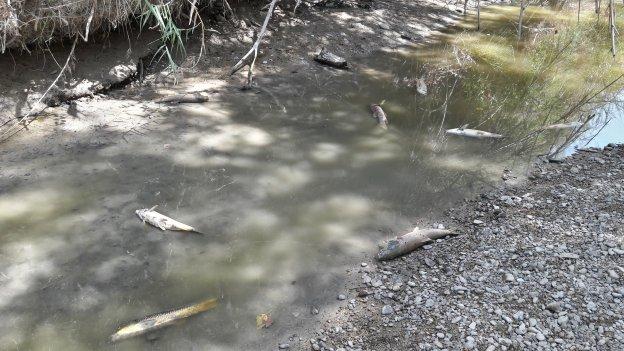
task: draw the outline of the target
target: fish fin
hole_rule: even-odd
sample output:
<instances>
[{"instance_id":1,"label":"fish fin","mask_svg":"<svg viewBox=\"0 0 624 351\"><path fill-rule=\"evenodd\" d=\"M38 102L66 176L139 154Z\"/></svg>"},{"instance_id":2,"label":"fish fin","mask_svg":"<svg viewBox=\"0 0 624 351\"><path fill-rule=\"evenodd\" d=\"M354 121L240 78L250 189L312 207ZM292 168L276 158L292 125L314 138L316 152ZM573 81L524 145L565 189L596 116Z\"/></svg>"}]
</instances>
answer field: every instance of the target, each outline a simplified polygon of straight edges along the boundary
<instances>
[{"instance_id":1,"label":"fish fin","mask_svg":"<svg viewBox=\"0 0 624 351\"><path fill-rule=\"evenodd\" d=\"M155 205L149 209L148 210L148 211L152 211L158 207L158 205Z\"/></svg>"}]
</instances>

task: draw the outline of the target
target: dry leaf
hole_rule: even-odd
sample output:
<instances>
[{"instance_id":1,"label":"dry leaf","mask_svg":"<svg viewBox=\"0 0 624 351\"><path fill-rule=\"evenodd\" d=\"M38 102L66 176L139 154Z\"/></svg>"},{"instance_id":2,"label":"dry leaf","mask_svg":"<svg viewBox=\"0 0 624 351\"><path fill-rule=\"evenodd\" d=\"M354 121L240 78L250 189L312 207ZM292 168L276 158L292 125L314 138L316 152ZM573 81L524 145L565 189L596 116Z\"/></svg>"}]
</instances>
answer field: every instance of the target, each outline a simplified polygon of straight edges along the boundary
<instances>
[{"instance_id":1,"label":"dry leaf","mask_svg":"<svg viewBox=\"0 0 624 351\"><path fill-rule=\"evenodd\" d=\"M273 319L272 321L270 314L266 314L262 313L264 314L259 314L256 318L256 324L258 329L265 328L267 328L273 324Z\"/></svg>"}]
</instances>

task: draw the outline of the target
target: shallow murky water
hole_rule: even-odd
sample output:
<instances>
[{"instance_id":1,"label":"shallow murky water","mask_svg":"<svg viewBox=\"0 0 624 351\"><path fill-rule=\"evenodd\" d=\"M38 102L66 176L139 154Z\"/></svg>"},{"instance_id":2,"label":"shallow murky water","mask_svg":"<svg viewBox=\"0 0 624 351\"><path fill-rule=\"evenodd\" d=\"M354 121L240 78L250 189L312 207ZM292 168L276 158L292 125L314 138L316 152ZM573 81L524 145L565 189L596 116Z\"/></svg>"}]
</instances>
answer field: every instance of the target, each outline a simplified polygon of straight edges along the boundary
<instances>
[{"instance_id":1,"label":"shallow murky water","mask_svg":"<svg viewBox=\"0 0 624 351\"><path fill-rule=\"evenodd\" d=\"M405 231L426 216L498 181L504 168L513 168L519 176L533 153L500 149L528 131L511 124L483 122L483 113L471 103L460 81L452 94L446 81L423 98L399 79L420 75L422 65L403 52L358 59L354 70L336 72L310 63L286 71L278 78L259 78L263 90L222 94L220 101L146 111L132 99L92 101L71 106L50 138L58 143L53 147L41 140L33 140L18 158L10 151L3 151L0 187L0 345L8 350L232 350L271 349L321 316L310 314L312 308L328 311L342 292L347 267L374 254L377 241ZM210 297L220 298L218 308L149 335L113 344L107 340L121 324ZM200 229L205 235L164 232L140 223L133 210L158 205L160 212ZM444 136L443 130L469 123L511 136L502 142L471 140ZM367 106L382 101L391 123L388 131L377 128ZM122 129L124 116L109 117L111 107L139 115L141 126ZM270 312L276 322L269 330L256 330L255 315ZM92 121L101 118L102 124L94 130L81 122L85 114Z\"/></svg>"}]
</instances>

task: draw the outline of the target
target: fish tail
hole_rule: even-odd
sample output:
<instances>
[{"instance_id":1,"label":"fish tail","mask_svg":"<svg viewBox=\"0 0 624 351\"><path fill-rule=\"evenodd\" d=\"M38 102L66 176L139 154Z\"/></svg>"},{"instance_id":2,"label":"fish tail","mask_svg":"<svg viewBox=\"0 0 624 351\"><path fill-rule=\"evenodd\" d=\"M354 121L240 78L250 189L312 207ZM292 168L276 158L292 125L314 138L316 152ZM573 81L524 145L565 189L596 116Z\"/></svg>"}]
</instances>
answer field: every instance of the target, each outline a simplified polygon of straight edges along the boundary
<instances>
[{"instance_id":1,"label":"fish tail","mask_svg":"<svg viewBox=\"0 0 624 351\"><path fill-rule=\"evenodd\" d=\"M200 302L192 306L191 307L192 312L195 313L203 312L215 307L217 304L217 300L216 298L212 298Z\"/></svg>"}]
</instances>

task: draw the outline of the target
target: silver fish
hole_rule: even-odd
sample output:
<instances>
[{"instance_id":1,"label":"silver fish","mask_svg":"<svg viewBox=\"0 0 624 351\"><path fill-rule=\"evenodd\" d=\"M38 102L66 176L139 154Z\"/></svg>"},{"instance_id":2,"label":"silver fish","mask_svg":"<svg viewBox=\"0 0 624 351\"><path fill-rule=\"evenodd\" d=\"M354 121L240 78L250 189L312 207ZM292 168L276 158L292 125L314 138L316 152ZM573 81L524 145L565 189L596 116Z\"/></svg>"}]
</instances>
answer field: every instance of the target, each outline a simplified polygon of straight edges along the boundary
<instances>
[{"instance_id":1,"label":"silver fish","mask_svg":"<svg viewBox=\"0 0 624 351\"><path fill-rule=\"evenodd\" d=\"M580 122L570 122L568 123L562 123L550 125L540 128L543 130L552 130L571 129L575 129L580 127L584 124Z\"/></svg>"},{"instance_id":2,"label":"silver fish","mask_svg":"<svg viewBox=\"0 0 624 351\"><path fill-rule=\"evenodd\" d=\"M449 134L480 139L491 138L499 139L505 137L502 135L493 133L479 130L464 128L455 128L446 130L446 133Z\"/></svg>"},{"instance_id":3,"label":"silver fish","mask_svg":"<svg viewBox=\"0 0 624 351\"><path fill-rule=\"evenodd\" d=\"M428 89L425 81L424 78L420 78L416 80L417 91L419 94L424 96L427 95Z\"/></svg>"},{"instance_id":4,"label":"silver fish","mask_svg":"<svg viewBox=\"0 0 624 351\"><path fill-rule=\"evenodd\" d=\"M134 211L137 215L144 223L148 223L163 230L185 231L194 232L199 232L193 227L175 220L159 213L153 210L158 206L155 206L149 209L141 209Z\"/></svg>"}]
</instances>

